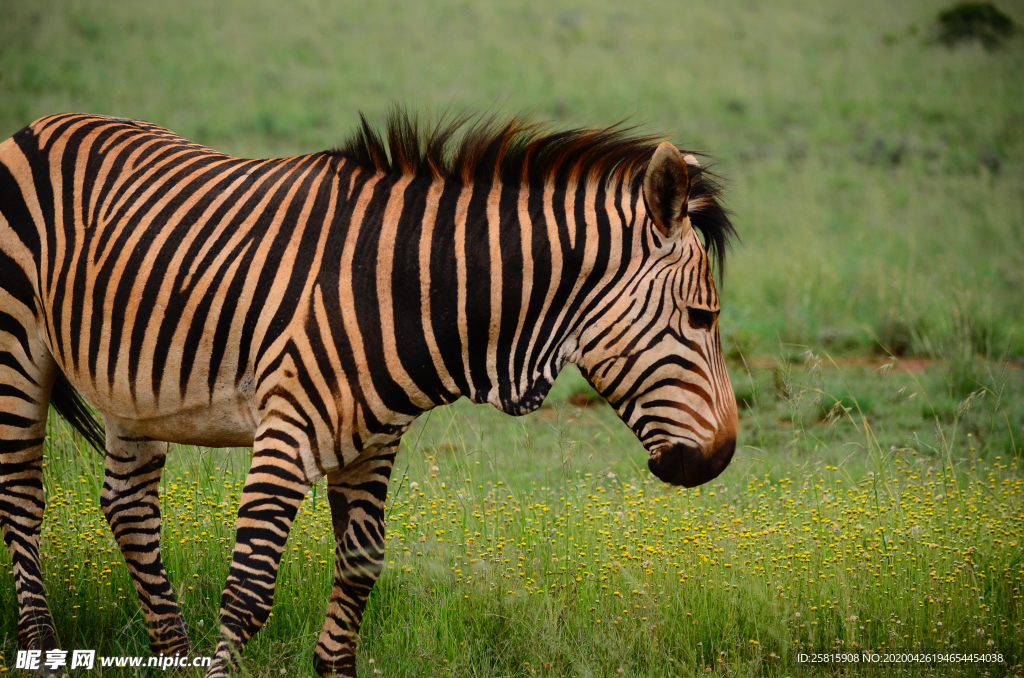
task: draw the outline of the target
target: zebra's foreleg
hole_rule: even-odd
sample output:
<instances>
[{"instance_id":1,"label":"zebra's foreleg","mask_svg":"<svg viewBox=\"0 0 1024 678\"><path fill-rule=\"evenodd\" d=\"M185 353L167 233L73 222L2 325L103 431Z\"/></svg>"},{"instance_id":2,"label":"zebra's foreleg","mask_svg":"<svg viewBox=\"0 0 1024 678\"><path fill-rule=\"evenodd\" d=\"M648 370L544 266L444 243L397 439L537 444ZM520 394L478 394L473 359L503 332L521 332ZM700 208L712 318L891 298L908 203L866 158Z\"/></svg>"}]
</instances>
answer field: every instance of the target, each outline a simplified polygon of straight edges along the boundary
<instances>
[{"instance_id":1,"label":"zebra's foreleg","mask_svg":"<svg viewBox=\"0 0 1024 678\"><path fill-rule=\"evenodd\" d=\"M320 676L355 676L355 644L366 603L371 590L382 569L385 538L385 519L384 510L389 480L397 448L397 443L364 460L358 461L336 472L328 474L329 486L328 494L336 543L335 560L335 579L328 611L315 652L315 666Z\"/></svg>"},{"instance_id":2,"label":"zebra's foreleg","mask_svg":"<svg viewBox=\"0 0 1024 678\"><path fill-rule=\"evenodd\" d=\"M271 610L279 564L294 517L312 483L307 477L299 460L296 441L287 433L264 430L256 439L253 458L239 506L235 546L227 583L222 594L220 613L220 639L207 678L227 676L236 654L265 623Z\"/></svg>"},{"instance_id":3,"label":"zebra's foreleg","mask_svg":"<svg viewBox=\"0 0 1024 678\"><path fill-rule=\"evenodd\" d=\"M151 651L155 654L190 654L191 648L186 626L181 615L161 558L160 543L161 515L158 488L166 457L167 443L138 437L108 421L106 425L107 451L101 505L131 575L147 624Z\"/></svg>"}]
</instances>

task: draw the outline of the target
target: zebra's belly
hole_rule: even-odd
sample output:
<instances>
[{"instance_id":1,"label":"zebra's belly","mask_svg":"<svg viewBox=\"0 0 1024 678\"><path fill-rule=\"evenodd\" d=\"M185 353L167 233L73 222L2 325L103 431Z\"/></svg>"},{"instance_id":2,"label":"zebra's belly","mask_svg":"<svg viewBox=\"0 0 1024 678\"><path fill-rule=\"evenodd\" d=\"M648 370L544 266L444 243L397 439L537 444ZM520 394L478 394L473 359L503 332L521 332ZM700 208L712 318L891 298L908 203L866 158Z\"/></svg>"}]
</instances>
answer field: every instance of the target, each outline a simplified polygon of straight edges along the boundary
<instances>
[{"instance_id":1,"label":"zebra's belly","mask_svg":"<svg viewBox=\"0 0 1024 678\"><path fill-rule=\"evenodd\" d=\"M253 423L227 408L204 408L142 419L126 418L105 413L104 417L113 421L119 426L139 436L181 444L198 445L209 447L250 447L254 444L255 427Z\"/></svg>"},{"instance_id":2,"label":"zebra's belly","mask_svg":"<svg viewBox=\"0 0 1024 678\"><path fill-rule=\"evenodd\" d=\"M184 401L173 402L149 400L143 404L136 401L134 408L91 392L89 401L103 414L104 418L137 436L181 444L199 445L209 447L249 447L253 445L257 424L250 379L239 388L231 388L224 384L215 390L211 399L194 397Z\"/></svg>"}]
</instances>

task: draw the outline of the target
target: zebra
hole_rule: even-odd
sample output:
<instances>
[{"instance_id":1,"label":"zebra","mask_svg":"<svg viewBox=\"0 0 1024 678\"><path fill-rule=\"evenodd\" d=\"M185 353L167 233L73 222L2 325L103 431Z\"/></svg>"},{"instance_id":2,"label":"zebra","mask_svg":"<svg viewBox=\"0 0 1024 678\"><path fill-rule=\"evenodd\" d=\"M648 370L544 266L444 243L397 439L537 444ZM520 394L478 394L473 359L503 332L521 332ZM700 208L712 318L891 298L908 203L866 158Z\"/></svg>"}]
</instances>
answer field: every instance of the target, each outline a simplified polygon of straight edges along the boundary
<instances>
[{"instance_id":1,"label":"zebra","mask_svg":"<svg viewBox=\"0 0 1024 678\"><path fill-rule=\"evenodd\" d=\"M315 482L326 476L336 546L334 585L314 655L320 676L355 676L355 643L367 598L383 566L385 502L399 439L420 413L463 397L516 416L538 409L563 365L573 363L643 442L652 474L671 485L694 486L716 478L730 462L736 446L737 413L718 332L719 299L714 281L734 232L714 176L678 147L624 126L556 131L527 118L461 117L426 125L395 109L380 132L365 119L342 147L284 159L239 159L213 151L148 122L94 115L62 114L40 119L0 144L0 528L11 555L19 610L17 633L21 647L46 650L57 646L39 563L43 446L50 404L106 456L101 505L134 582L154 653L189 653L190 639L161 559L159 485L169 442L215 447L253 447L251 465L239 503L232 563L220 603L220 636L207 676L226 676L271 611L278 565L297 509Z\"/></svg>"}]
</instances>

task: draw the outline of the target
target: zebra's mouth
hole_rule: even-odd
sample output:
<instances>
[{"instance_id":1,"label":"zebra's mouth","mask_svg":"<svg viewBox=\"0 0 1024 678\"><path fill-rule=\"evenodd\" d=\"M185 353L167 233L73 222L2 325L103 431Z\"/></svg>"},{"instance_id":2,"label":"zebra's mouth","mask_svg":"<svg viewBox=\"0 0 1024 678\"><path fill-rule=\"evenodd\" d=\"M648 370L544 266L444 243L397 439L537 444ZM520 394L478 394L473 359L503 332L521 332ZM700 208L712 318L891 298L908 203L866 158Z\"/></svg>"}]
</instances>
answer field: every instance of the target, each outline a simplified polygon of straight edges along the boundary
<instances>
[{"instance_id":1,"label":"zebra's mouth","mask_svg":"<svg viewBox=\"0 0 1024 678\"><path fill-rule=\"evenodd\" d=\"M735 450L735 438L730 438L717 445L711 454L707 455L698 447L682 443L656 449L649 454L648 469L662 481L676 486L693 487L706 483L719 475L730 462Z\"/></svg>"},{"instance_id":2,"label":"zebra's mouth","mask_svg":"<svg viewBox=\"0 0 1024 678\"><path fill-rule=\"evenodd\" d=\"M695 448L678 444L673 446L663 447L651 451L648 461L648 467L652 474L664 482L677 486L693 487L694 483L688 483L687 478L685 458L690 454L700 454Z\"/></svg>"}]
</instances>

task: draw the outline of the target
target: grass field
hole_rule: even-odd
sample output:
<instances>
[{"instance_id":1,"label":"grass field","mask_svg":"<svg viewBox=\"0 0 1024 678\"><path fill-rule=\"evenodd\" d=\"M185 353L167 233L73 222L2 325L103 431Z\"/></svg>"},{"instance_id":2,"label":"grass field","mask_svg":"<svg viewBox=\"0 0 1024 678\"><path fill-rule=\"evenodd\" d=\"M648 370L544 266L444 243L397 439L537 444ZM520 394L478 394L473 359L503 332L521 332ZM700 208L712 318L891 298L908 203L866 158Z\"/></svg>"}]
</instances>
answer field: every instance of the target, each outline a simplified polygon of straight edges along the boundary
<instances>
[{"instance_id":1,"label":"grass field","mask_svg":"<svg viewBox=\"0 0 1024 678\"><path fill-rule=\"evenodd\" d=\"M1024 41L1019 34L997 50L966 44L950 50L936 40L935 18L946 2L613 2L427 3L230 2L121 3L0 0L0 139L45 114L76 110L147 119L220 150L244 156L292 155L333 147L354 127L359 109L379 120L393 100L434 115L449 108L528 110L556 125L603 125L627 117L688 147L709 152L724 177L742 244L733 252L722 293L722 327L741 413L740 448L732 465L714 484L695 490L668 489L649 476L640 444L572 370L562 376L544 409L520 420L462 402L424 416L402 442L391 493L386 567L371 599L360 648L360 675L408 676L835 675L836 670L797 665L796 654L811 647L1002 653L1006 664L856 667L857 675L1020 675L1024 661L1024 486L1021 473L1024 418ZM129 580L98 506L103 462L54 420L47 451L44 561L51 606L63 648L98 648L102 654L146 654L145 628ZM165 560L199 651L210 652L215 642L218 603L232 549L234 509L249 461L248 451L173 447L163 485ZM289 543L273 617L244 653L243 676L307 675L331 585L329 519L322 485L308 499ZM0 673L13 666L15 606L7 551L0 555ZM996 3L1021 27L1024 9L1009 1Z\"/></svg>"},{"instance_id":2,"label":"grass field","mask_svg":"<svg viewBox=\"0 0 1024 678\"><path fill-rule=\"evenodd\" d=\"M871 366L839 367L820 354L796 363L734 368L740 398L742 449L726 474L709 486L691 490L668 488L646 473L643 453L606 404L587 402L588 388L576 372L563 374L546 408L517 420L488 408L461 404L433 412L407 434L392 483L386 569L372 596L364 625L359 668L367 675L417 676L614 675L692 675L706 670L739 675L816 674L796 664L796 654L809 648L1002 653L1006 664L876 668L876 675L1012 675L1024 648L1024 484L1020 472L1020 436L1007 426L1024 415L1024 386L1017 370L994 371L972 396L952 399L940 369L911 374ZM146 654L147 640L131 584L99 510L102 461L58 423L52 426L46 485L49 501L43 547L47 588L63 647L99 648L103 654ZM173 448L162 486L165 560L199 651L210 652L216 641L218 604L233 545L233 516L248 463L247 451ZM306 500L289 542L272 619L246 650L243 676L311 675L311 652L325 609L333 565L329 511L322 483ZM15 606L9 567L0 572L0 614L13 622ZM10 634L4 641L5 657L15 651Z\"/></svg>"}]
</instances>

